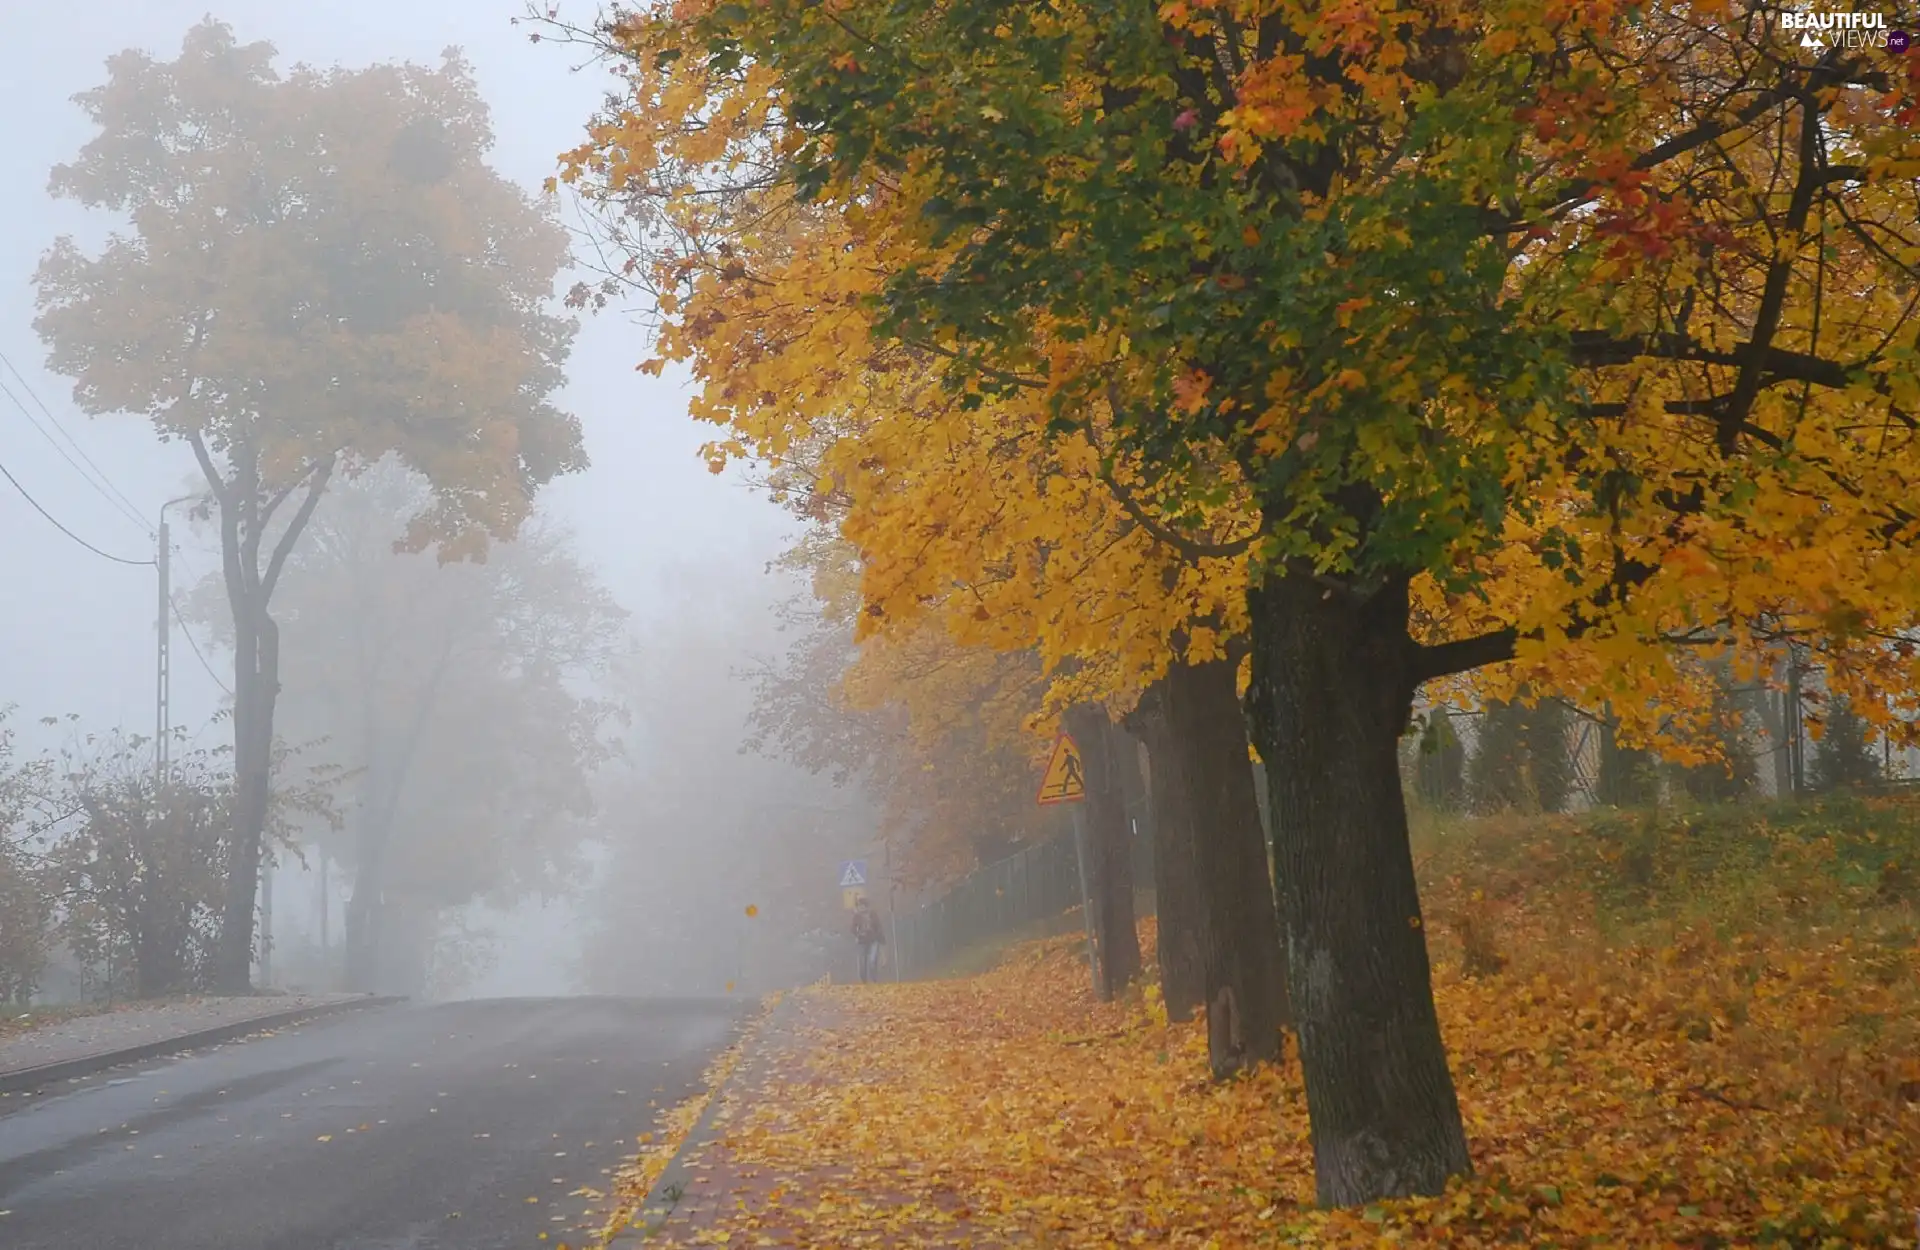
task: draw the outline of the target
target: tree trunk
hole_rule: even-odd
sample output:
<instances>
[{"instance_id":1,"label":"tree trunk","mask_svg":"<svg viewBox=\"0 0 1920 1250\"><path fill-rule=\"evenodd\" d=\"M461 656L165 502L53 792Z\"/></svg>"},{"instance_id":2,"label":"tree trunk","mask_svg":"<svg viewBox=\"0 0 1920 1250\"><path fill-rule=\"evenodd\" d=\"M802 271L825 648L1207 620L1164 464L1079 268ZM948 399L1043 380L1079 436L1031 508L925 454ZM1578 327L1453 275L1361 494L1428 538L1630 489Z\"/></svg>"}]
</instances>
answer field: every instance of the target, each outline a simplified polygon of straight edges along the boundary
<instances>
[{"instance_id":1,"label":"tree trunk","mask_svg":"<svg viewBox=\"0 0 1920 1250\"><path fill-rule=\"evenodd\" d=\"M1139 974L1142 967L1135 917L1130 833L1114 753L1120 737L1102 707L1077 707L1068 713L1070 731L1081 751L1087 795L1083 803L1087 881L1094 955L1094 982L1096 994L1102 1001L1114 998Z\"/></svg>"},{"instance_id":2,"label":"tree trunk","mask_svg":"<svg viewBox=\"0 0 1920 1250\"><path fill-rule=\"evenodd\" d=\"M278 693L278 630L263 606L252 603L249 596L235 595L236 684L234 693L235 791L232 838L228 846L226 895L214 972L215 990L226 995L250 993L255 929L255 914L269 801L274 709Z\"/></svg>"},{"instance_id":3,"label":"tree trunk","mask_svg":"<svg viewBox=\"0 0 1920 1250\"><path fill-rule=\"evenodd\" d=\"M1168 674L1166 692L1168 729L1191 806L1195 867L1205 924L1202 930L1210 1064L1219 1079L1281 1055L1281 1032L1288 1018L1287 985L1272 882L1251 769L1246 718L1238 696L1236 665L1223 659L1197 665L1175 665Z\"/></svg>"},{"instance_id":4,"label":"tree trunk","mask_svg":"<svg viewBox=\"0 0 1920 1250\"><path fill-rule=\"evenodd\" d=\"M1764 685L1757 693L1756 702L1760 712L1772 762L1773 797L1785 800L1792 792L1792 771L1787 739L1784 690L1777 694Z\"/></svg>"},{"instance_id":5,"label":"tree trunk","mask_svg":"<svg viewBox=\"0 0 1920 1250\"><path fill-rule=\"evenodd\" d=\"M1148 797L1153 817L1157 957L1160 969L1162 995L1170 1021L1189 1021L1205 1001L1205 962L1201 933L1203 922L1193 841L1194 829L1184 773L1176 765L1163 702L1164 678L1149 689L1126 721L1127 728L1146 745L1149 756Z\"/></svg>"},{"instance_id":6,"label":"tree trunk","mask_svg":"<svg viewBox=\"0 0 1920 1250\"><path fill-rule=\"evenodd\" d=\"M1318 1199L1323 1206L1345 1206L1401 1196L1439 1194L1450 1177L1471 1171L1465 1134L1433 1003L1430 970L1400 783L1397 745L1411 712L1417 649L1408 635L1407 580L1399 579L1362 602L1303 577L1276 575L1250 593L1253 686L1248 697L1252 728L1268 768L1290 980L1314 1148Z\"/></svg>"},{"instance_id":7,"label":"tree trunk","mask_svg":"<svg viewBox=\"0 0 1920 1250\"><path fill-rule=\"evenodd\" d=\"M379 924L383 909L374 882L378 869L370 869L362 858L356 868L354 886L345 909L343 986L350 992L373 993L380 941Z\"/></svg>"},{"instance_id":8,"label":"tree trunk","mask_svg":"<svg viewBox=\"0 0 1920 1250\"><path fill-rule=\"evenodd\" d=\"M380 732L376 712L382 694L371 681L363 682L364 737L367 758L355 852L355 883L347 914L346 986L353 991L376 993L381 976L383 944L389 930L384 918L384 867L405 786L452 660L454 637L449 633L418 697L398 745L390 746Z\"/></svg>"}]
</instances>

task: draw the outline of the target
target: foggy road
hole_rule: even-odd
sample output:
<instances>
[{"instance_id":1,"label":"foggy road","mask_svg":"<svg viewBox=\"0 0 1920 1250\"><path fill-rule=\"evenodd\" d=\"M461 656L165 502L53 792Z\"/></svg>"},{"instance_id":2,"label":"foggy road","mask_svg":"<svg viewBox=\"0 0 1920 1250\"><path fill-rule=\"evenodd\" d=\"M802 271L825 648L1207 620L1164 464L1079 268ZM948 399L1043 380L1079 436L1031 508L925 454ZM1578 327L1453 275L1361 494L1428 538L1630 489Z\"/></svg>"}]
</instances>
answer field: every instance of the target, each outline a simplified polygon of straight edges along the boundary
<instances>
[{"instance_id":1,"label":"foggy road","mask_svg":"<svg viewBox=\"0 0 1920 1250\"><path fill-rule=\"evenodd\" d=\"M741 1006L726 1001L552 998L489 1000L359 1011L224 1048L107 1073L59 1093L0 1102L0 1245L17 1250L347 1250L579 1246L583 1218L602 1204L572 1192L583 1186L600 1189L663 1110L695 1089L705 1065L728 1037Z\"/></svg>"}]
</instances>

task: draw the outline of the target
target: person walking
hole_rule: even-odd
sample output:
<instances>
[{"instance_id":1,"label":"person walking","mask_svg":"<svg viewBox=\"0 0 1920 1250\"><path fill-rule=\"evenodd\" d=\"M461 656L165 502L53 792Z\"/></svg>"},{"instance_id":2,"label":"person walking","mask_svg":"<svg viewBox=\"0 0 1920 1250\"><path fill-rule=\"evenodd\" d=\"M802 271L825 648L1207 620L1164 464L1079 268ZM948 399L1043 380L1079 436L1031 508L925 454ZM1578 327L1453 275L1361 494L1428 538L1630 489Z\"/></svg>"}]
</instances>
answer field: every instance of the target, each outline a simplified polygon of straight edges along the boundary
<instances>
[{"instance_id":1,"label":"person walking","mask_svg":"<svg viewBox=\"0 0 1920 1250\"><path fill-rule=\"evenodd\" d=\"M852 923L853 935L860 948L860 978L863 984L879 980L879 949L884 941L879 919L866 897L862 896L856 901Z\"/></svg>"}]
</instances>

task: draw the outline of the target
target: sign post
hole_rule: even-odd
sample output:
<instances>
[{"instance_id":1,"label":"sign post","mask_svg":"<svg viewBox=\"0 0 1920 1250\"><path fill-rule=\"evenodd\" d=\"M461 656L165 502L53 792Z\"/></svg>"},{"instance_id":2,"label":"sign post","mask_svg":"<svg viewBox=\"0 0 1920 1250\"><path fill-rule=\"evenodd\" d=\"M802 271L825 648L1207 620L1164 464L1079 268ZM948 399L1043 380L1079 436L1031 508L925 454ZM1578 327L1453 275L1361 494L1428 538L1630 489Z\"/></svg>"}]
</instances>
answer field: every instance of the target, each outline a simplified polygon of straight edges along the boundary
<instances>
[{"instance_id":1,"label":"sign post","mask_svg":"<svg viewBox=\"0 0 1920 1250\"><path fill-rule=\"evenodd\" d=\"M840 874L840 886L842 890L844 908L849 911L855 908L860 899L866 897L868 877L866 860L853 860L843 862Z\"/></svg>"},{"instance_id":2,"label":"sign post","mask_svg":"<svg viewBox=\"0 0 1920 1250\"><path fill-rule=\"evenodd\" d=\"M1069 735L1062 733L1057 736L1036 800L1042 806L1071 804L1072 832L1077 863L1083 923L1090 976L1097 996L1099 991L1099 981L1095 938L1090 905L1087 839L1083 804L1086 796L1084 769L1079 749Z\"/></svg>"}]
</instances>

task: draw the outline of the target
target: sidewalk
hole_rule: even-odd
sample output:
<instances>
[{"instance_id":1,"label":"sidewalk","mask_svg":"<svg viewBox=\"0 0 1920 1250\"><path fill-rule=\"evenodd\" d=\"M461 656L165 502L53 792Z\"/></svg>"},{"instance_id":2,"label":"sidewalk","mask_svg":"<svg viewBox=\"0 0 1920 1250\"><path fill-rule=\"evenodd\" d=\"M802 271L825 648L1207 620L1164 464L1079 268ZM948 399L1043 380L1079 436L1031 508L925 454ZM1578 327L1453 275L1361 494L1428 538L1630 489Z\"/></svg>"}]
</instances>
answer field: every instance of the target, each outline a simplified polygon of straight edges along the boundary
<instances>
[{"instance_id":1,"label":"sidewalk","mask_svg":"<svg viewBox=\"0 0 1920 1250\"><path fill-rule=\"evenodd\" d=\"M889 993L888 987L817 987L790 995L752 1034L747 1049L678 1153L660 1176L631 1229L611 1243L616 1250L681 1246L962 1247L1006 1244L974 1230L960 1196L915 1160L893 1154L863 1159L837 1151L828 1123L862 1097L857 1048L877 1019L872 995Z\"/></svg>"},{"instance_id":2,"label":"sidewalk","mask_svg":"<svg viewBox=\"0 0 1920 1250\"><path fill-rule=\"evenodd\" d=\"M128 1053L130 1058L152 1053L152 1048L249 1021L279 1018L291 1013L369 1003L367 996L354 994L303 994L197 998L125 1004L107 1011L58 1020L0 1038L0 1081L52 1065L70 1065Z\"/></svg>"},{"instance_id":3,"label":"sidewalk","mask_svg":"<svg viewBox=\"0 0 1920 1250\"><path fill-rule=\"evenodd\" d=\"M917 1247L966 1248L1205 1244L1228 1207L1251 1218L1271 1201L1246 1190L1245 1179L1272 1180L1274 1157L1260 1148L1212 1155L1221 1175L1199 1176L1177 1154L1191 1150L1192 1123L1166 1122L1164 1101L1204 1071L1204 1040L1196 1026L1168 1032L1143 1002L1094 1003L1078 935L1014 947L997 969L979 976L934 982L816 987L791 995L757 1031L712 1105L710 1121L696 1127L618 1247ZM1236 1098L1250 1110L1275 1090L1266 1082L1247 1082Z\"/></svg>"}]
</instances>

